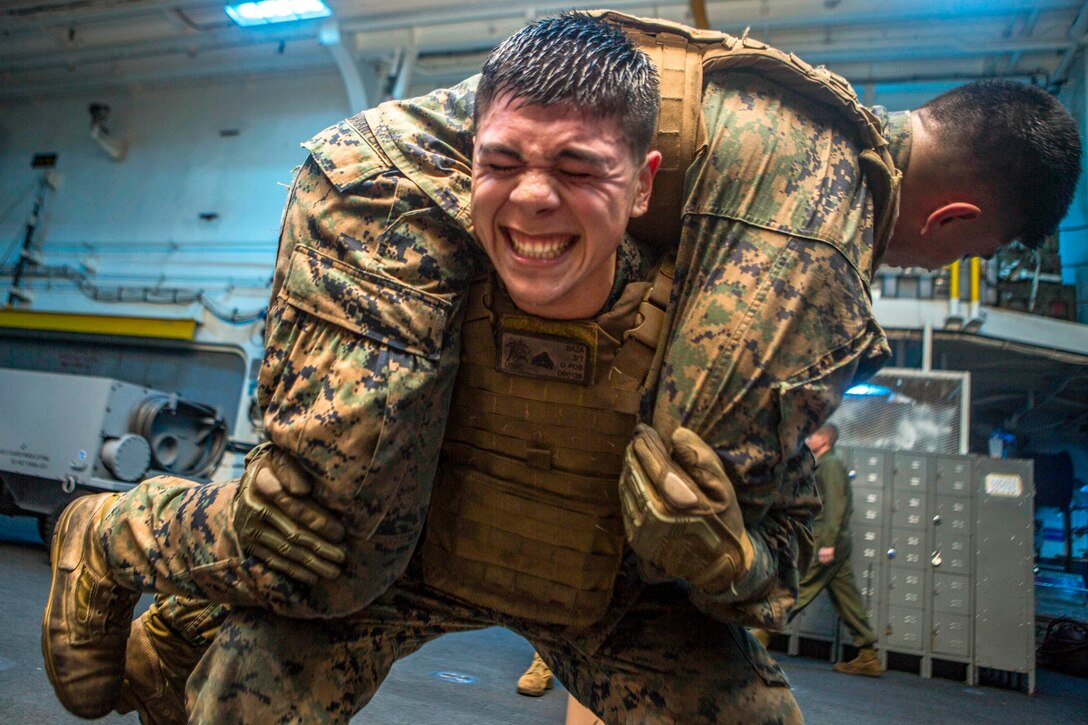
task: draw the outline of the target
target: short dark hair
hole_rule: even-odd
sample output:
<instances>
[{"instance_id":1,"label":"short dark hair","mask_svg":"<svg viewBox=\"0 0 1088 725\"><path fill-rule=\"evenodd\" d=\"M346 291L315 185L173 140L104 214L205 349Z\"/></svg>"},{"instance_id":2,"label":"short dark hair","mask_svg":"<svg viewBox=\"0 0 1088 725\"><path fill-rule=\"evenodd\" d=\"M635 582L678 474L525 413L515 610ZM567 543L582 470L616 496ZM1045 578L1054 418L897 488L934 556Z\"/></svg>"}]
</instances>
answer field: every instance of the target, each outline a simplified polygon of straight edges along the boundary
<instances>
[{"instance_id":1,"label":"short dark hair","mask_svg":"<svg viewBox=\"0 0 1088 725\"><path fill-rule=\"evenodd\" d=\"M504 41L491 52L484 64L476 95L474 116L477 124L496 97L509 94L523 105L540 106L562 105L583 113L588 117L615 119L635 159L648 152L656 129L659 103L659 83L656 69L648 57L636 47L619 26L581 12L568 12L561 15L532 22Z\"/></svg>"},{"instance_id":2,"label":"short dark hair","mask_svg":"<svg viewBox=\"0 0 1088 725\"><path fill-rule=\"evenodd\" d=\"M839 438L839 427L833 423L828 422L819 428L815 433L823 433L828 437L830 445L833 448L836 444Z\"/></svg>"},{"instance_id":3,"label":"short dark hair","mask_svg":"<svg viewBox=\"0 0 1088 725\"><path fill-rule=\"evenodd\" d=\"M921 107L924 123L936 125L939 135L939 147L948 160L973 176L974 183L985 183L1000 208L1010 210L1010 237L1032 248L1038 247L1046 236L1054 233L1072 201L1080 171L1081 143L1075 119L1056 98L1041 88L1006 80L984 80L970 83L951 90Z\"/></svg>"}]
</instances>

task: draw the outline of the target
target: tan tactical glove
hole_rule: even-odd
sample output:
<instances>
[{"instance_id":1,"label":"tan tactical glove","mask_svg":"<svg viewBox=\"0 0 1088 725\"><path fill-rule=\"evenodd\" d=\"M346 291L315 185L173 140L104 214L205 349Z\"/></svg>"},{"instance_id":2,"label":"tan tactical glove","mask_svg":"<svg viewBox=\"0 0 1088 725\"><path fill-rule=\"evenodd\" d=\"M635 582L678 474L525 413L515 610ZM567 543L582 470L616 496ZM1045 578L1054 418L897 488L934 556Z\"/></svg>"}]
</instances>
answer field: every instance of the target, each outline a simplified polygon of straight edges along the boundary
<instances>
[{"instance_id":1,"label":"tan tactical glove","mask_svg":"<svg viewBox=\"0 0 1088 725\"><path fill-rule=\"evenodd\" d=\"M712 594L726 591L747 574L753 564L754 550L745 528L733 488L716 453L689 429L679 428L672 435L673 451L671 457L657 431L640 423L626 452L624 470L619 481L626 536L633 550L646 561L673 577L685 579L698 588Z\"/></svg>"},{"instance_id":2,"label":"tan tactical glove","mask_svg":"<svg viewBox=\"0 0 1088 725\"><path fill-rule=\"evenodd\" d=\"M271 568L307 584L315 584L319 578L332 579L338 577L346 554L342 543L345 533L344 527L328 510L309 498L311 490L310 477L292 456L270 445L247 458L246 470L241 479L235 503L234 525L244 552L257 558Z\"/></svg>"}]
</instances>

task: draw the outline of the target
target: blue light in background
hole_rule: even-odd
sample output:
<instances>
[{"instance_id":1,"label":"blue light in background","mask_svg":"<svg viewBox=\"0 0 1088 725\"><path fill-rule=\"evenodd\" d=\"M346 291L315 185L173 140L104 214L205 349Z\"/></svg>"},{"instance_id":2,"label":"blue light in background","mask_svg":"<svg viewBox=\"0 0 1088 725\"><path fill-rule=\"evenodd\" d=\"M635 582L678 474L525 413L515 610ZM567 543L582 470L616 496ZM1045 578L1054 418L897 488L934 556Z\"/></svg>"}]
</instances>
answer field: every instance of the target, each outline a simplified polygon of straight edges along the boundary
<instances>
[{"instance_id":1,"label":"blue light in background","mask_svg":"<svg viewBox=\"0 0 1088 725\"><path fill-rule=\"evenodd\" d=\"M331 15L331 11L322 0L259 0L254 2L248 2L225 5L225 11L236 24L243 27L327 17Z\"/></svg>"},{"instance_id":2,"label":"blue light in background","mask_svg":"<svg viewBox=\"0 0 1088 725\"><path fill-rule=\"evenodd\" d=\"M877 396L884 397L889 396L893 393L890 388L883 386L868 384L859 384L847 389L845 395L862 396Z\"/></svg>"}]
</instances>

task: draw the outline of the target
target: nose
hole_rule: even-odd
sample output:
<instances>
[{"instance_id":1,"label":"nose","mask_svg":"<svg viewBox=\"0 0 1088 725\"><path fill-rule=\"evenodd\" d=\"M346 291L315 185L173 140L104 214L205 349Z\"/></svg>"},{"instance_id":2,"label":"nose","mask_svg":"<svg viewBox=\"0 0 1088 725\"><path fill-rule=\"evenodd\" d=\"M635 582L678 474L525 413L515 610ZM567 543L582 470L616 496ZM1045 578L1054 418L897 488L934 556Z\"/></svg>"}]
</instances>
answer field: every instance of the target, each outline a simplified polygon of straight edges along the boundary
<instances>
[{"instance_id":1,"label":"nose","mask_svg":"<svg viewBox=\"0 0 1088 725\"><path fill-rule=\"evenodd\" d=\"M517 182L510 195L510 202L525 206L535 211L542 211L554 208L559 205L559 197L551 175L545 171L537 169L528 169L518 176Z\"/></svg>"}]
</instances>

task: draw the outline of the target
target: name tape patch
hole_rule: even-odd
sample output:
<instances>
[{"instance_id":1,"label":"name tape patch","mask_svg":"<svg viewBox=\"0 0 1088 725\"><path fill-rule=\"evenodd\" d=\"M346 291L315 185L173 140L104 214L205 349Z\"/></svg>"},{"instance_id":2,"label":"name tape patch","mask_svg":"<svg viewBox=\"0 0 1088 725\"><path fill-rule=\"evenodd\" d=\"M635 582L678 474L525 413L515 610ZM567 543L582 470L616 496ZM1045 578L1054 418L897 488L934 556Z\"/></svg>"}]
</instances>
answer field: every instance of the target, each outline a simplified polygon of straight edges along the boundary
<instances>
[{"instance_id":1,"label":"name tape patch","mask_svg":"<svg viewBox=\"0 0 1088 725\"><path fill-rule=\"evenodd\" d=\"M498 350L500 370L511 374L562 381L586 386L592 382L597 348L596 330L588 325L577 323L566 323L504 315L500 329Z\"/></svg>"}]
</instances>

